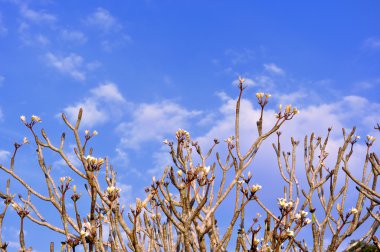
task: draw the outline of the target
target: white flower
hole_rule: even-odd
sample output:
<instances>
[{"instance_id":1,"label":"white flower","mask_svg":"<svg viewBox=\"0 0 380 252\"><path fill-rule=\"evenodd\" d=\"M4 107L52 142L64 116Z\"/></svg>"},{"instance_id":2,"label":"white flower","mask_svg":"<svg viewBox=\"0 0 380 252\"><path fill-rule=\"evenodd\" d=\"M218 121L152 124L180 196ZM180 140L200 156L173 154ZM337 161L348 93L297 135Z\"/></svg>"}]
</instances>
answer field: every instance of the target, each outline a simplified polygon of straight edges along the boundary
<instances>
[{"instance_id":1,"label":"white flower","mask_svg":"<svg viewBox=\"0 0 380 252\"><path fill-rule=\"evenodd\" d=\"M302 210L300 213L304 218L308 213L308 212Z\"/></svg>"},{"instance_id":2,"label":"white flower","mask_svg":"<svg viewBox=\"0 0 380 252\"><path fill-rule=\"evenodd\" d=\"M281 208L286 208L284 209L291 208L293 207L293 203L292 201L288 202L287 203L286 199L282 198L278 198L279 204Z\"/></svg>"},{"instance_id":3,"label":"white flower","mask_svg":"<svg viewBox=\"0 0 380 252\"><path fill-rule=\"evenodd\" d=\"M224 139L225 142L229 144L231 144L233 142L234 138L234 136L231 136L226 139Z\"/></svg>"},{"instance_id":4,"label":"white flower","mask_svg":"<svg viewBox=\"0 0 380 252\"><path fill-rule=\"evenodd\" d=\"M162 142L167 145L168 143L169 145L169 141L166 139Z\"/></svg>"},{"instance_id":5,"label":"white flower","mask_svg":"<svg viewBox=\"0 0 380 252\"><path fill-rule=\"evenodd\" d=\"M99 135L98 134L98 133L95 129L93 132L93 136Z\"/></svg>"},{"instance_id":6,"label":"white flower","mask_svg":"<svg viewBox=\"0 0 380 252\"><path fill-rule=\"evenodd\" d=\"M89 130L87 128L85 131L85 135L88 136L89 134Z\"/></svg>"},{"instance_id":7,"label":"white flower","mask_svg":"<svg viewBox=\"0 0 380 252\"><path fill-rule=\"evenodd\" d=\"M311 223L311 220L308 218L305 219L305 224L307 225Z\"/></svg>"},{"instance_id":8,"label":"white flower","mask_svg":"<svg viewBox=\"0 0 380 252\"><path fill-rule=\"evenodd\" d=\"M251 187L251 192L254 193L261 189L263 187L260 185L256 184Z\"/></svg>"},{"instance_id":9,"label":"white flower","mask_svg":"<svg viewBox=\"0 0 380 252\"><path fill-rule=\"evenodd\" d=\"M21 121L25 123L26 121L26 117L23 115L21 115L20 118Z\"/></svg>"},{"instance_id":10,"label":"white flower","mask_svg":"<svg viewBox=\"0 0 380 252\"><path fill-rule=\"evenodd\" d=\"M203 168L204 171L206 175L208 174L210 170L210 166L207 166Z\"/></svg>"},{"instance_id":11,"label":"white flower","mask_svg":"<svg viewBox=\"0 0 380 252\"><path fill-rule=\"evenodd\" d=\"M370 135L367 135L367 138L368 142L373 142L376 138Z\"/></svg>"},{"instance_id":12,"label":"white flower","mask_svg":"<svg viewBox=\"0 0 380 252\"><path fill-rule=\"evenodd\" d=\"M254 245L257 246L259 244L260 240L256 238L254 240Z\"/></svg>"},{"instance_id":13,"label":"white flower","mask_svg":"<svg viewBox=\"0 0 380 252\"><path fill-rule=\"evenodd\" d=\"M264 93L260 92L256 93L256 97L259 99L262 99L264 97Z\"/></svg>"},{"instance_id":14,"label":"white flower","mask_svg":"<svg viewBox=\"0 0 380 252\"><path fill-rule=\"evenodd\" d=\"M177 173L178 176L182 177L183 173L182 170L178 170Z\"/></svg>"},{"instance_id":15,"label":"white flower","mask_svg":"<svg viewBox=\"0 0 380 252\"><path fill-rule=\"evenodd\" d=\"M185 138L186 140L190 140L190 133L185 130L181 129L179 129L178 131L177 129L176 136L177 140L179 140Z\"/></svg>"},{"instance_id":16,"label":"white flower","mask_svg":"<svg viewBox=\"0 0 380 252\"><path fill-rule=\"evenodd\" d=\"M245 78L242 78L240 75L238 78L240 84L243 84L245 82Z\"/></svg>"},{"instance_id":17,"label":"white flower","mask_svg":"<svg viewBox=\"0 0 380 252\"><path fill-rule=\"evenodd\" d=\"M293 231L288 228L285 232L288 237L290 237L294 236L294 231Z\"/></svg>"},{"instance_id":18,"label":"white flower","mask_svg":"<svg viewBox=\"0 0 380 252\"><path fill-rule=\"evenodd\" d=\"M29 142L27 137L24 137L23 140L23 144L28 144Z\"/></svg>"},{"instance_id":19,"label":"white flower","mask_svg":"<svg viewBox=\"0 0 380 252\"><path fill-rule=\"evenodd\" d=\"M40 122L41 122L41 121L40 117L36 116L37 115L32 115L31 119L33 120L31 121Z\"/></svg>"},{"instance_id":20,"label":"white flower","mask_svg":"<svg viewBox=\"0 0 380 252\"><path fill-rule=\"evenodd\" d=\"M285 108L285 113L287 114L291 112L291 105L287 105Z\"/></svg>"},{"instance_id":21,"label":"white flower","mask_svg":"<svg viewBox=\"0 0 380 252\"><path fill-rule=\"evenodd\" d=\"M353 214L357 214L358 212L358 210L357 209L353 207L353 208L350 209L350 213Z\"/></svg>"}]
</instances>

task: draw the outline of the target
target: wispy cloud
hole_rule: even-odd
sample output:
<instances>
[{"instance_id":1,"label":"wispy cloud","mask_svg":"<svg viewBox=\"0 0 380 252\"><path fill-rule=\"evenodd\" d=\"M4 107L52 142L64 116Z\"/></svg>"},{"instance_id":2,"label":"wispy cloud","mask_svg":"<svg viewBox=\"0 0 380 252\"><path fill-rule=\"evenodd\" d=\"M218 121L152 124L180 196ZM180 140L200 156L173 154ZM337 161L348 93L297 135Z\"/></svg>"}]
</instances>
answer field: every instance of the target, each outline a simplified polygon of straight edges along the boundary
<instances>
[{"instance_id":1,"label":"wispy cloud","mask_svg":"<svg viewBox=\"0 0 380 252\"><path fill-rule=\"evenodd\" d=\"M74 30L63 29L60 34L61 38L65 41L71 42L77 44L83 44L87 42L87 38L85 34L84 33L80 31Z\"/></svg>"},{"instance_id":2,"label":"wispy cloud","mask_svg":"<svg viewBox=\"0 0 380 252\"><path fill-rule=\"evenodd\" d=\"M228 49L225 51L225 55L230 59L232 64L234 65L246 63L250 61L254 58L254 51L249 49L236 50L234 49Z\"/></svg>"},{"instance_id":3,"label":"wispy cloud","mask_svg":"<svg viewBox=\"0 0 380 252\"><path fill-rule=\"evenodd\" d=\"M75 121L79 110L81 107L83 109L82 126L87 127L91 127L102 124L108 121L112 118L116 117L122 113L122 107L120 107L121 104L125 104L125 100L115 84L110 82L100 84L100 85L94 88L89 91L89 95L83 100L73 105L67 106L64 110L65 113L71 121Z\"/></svg>"},{"instance_id":4,"label":"wispy cloud","mask_svg":"<svg viewBox=\"0 0 380 252\"><path fill-rule=\"evenodd\" d=\"M84 62L83 58L79 55L72 53L66 56L59 56L50 52L45 55L46 62L47 64L48 65L54 68L63 74L67 75L75 79L76 80L83 81L86 79L86 75L84 67Z\"/></svg>"},{"instance_id":5,"label":"wispy cloud","mask_svg":"<svg viewBox=\"0 0 380 252\"><path fill-rule=\"evenodd\" d=\"M26 22L22 21L19 26L18 29L19 38L24 45L31 46L45 46L49 44L50 44L50 40L47 36L37 32L32 29L31 30L31 25Z\"/></svg>"},{"instance_id":6,"label":"wispy cloud","mask_svg":"<svg viewBox=\"0 0 380 252\"><path fill-rule=\"evenodd\" d=\"M281 130L282 145L284 150L289 150L291 147L289 139L292 135L296 140L303 140L306 135L310 135L313 131L318 136L324 136L327 132L327 128L334 126L330 139L327 151L330 153L327 163L332 166L339 146L342 142L342 128L350 128L354 126L353 122L359 122L358 128L362 131L372 131L374 123L378 120L378 116L376 112L380 109L380 104L370 102L365 98L357 96L346 96L335 102L325 103L317 105L309 105L302 108L301 113L292 120L285 123ZM217 119L208 132L196 139L202 147L204 149L212 145L212 139L216 138L225 139L234 134L234 128L235 108L236 100L229 97L224 92L221 96L223 101ZM256 122L260 116L260 108L251 101L244 98L241 101L240 127L241 147L243 153L248 150L253 141L257 136L255 128ZM255 171L258 173L267 174L269 169L277 170L276 164L273 160L274 154L271 143L277 139L271 137L260 149L258 156L255 159ZM359 172L365 156L365 145L361 142L356 147L355 154L351 160L351 166L355 173ZM276 111L272 109L266 109L264 115L264 132L270 129L275 123L275 119L274 115ZM259 168L265 166L265 172Z\"/></svg>"},{"instance_id":7,"label":"wispy cloud","mask_svg":"<svg viewBox=\"0 0 380 252\"><path fill-rule=\"evenodd\" d=\"M264 64L264 69L269 72L275 74L282 75L286 72L281 68L277 66L277 65L273 63L268 63L270 64Z\"/></svg>"},{"instance_id":8,"label":"wispy cloud","mask_svg":"<svg viewBox=\"0 0 380 252\"><path fill-rule=\"evenodd\" d=\"M20 11L22 16L26 19L32 22L37 23L52 23L56 21L57 19L58 18L54 15L43 10L38 10L40 11L30 9L27 5L23 4L20 7Z\"/></svg>"},{"instance_id":9,"label":"wispy cloud","mask_svg":"<svg viewBox=\"0 0 380 252\"><path fill-rule=\"evenodd\" d=\"M0 151L0 162L3 162L8 160L10 156L11 153L9 151L1 150ZM0 118L1 120L1 116Z\"/></svg>"},{"instance_id":10,"label":"wispy cloud","mask_svg":"<svg viewBox=\"0 0 380 252\"><path fill-rule=\"evenodd\" d=\"M122 26L115 17L111 15L111 14L108 10L99 7L91 14L87 17L86 22L89 25L101 30L101 31L105 32L116 31L121 30Z\"/></svg>"},{"instance_id":11,"label":"wispy cloud","mask_svg":"<svg viewBox=\"0 0 380 252\"><path fill-rule=\"evenodd\" d=\"M125 102L125 100L115 84L108 82L105 83L95 88L90 91L92 95L98 99L102 99L106 101L115 102Z\"/></svg>"},{"instance_id":12,"label":"wispy cloud","mask_svg":"<svg viewBox=\"0 0 380 252\"><path fill-rule=\"evenodd\" d=\"M154 141L161 142L168 134L172 134L179 128L185 128L190 125L190 119L202 113L200 111L188 110L176 103L169 101L163 101L158 103L142 104L138 104L134 110L131 121L126 123L121 123L118 127L118 131L122 135L121 144L124 147L138 149L143 142Z\"/></svg>"},{"instance_id":13,"label":"wispy cloud","mask_svg":"<svg viewBox=\"0 0 380 252\"><path fill-rule=\"evenodd\" d=\"M368 38L364 41L363 46L368 49L380 49L380 37L371 37L369 38Z\"/></svg>"}]
</instances>

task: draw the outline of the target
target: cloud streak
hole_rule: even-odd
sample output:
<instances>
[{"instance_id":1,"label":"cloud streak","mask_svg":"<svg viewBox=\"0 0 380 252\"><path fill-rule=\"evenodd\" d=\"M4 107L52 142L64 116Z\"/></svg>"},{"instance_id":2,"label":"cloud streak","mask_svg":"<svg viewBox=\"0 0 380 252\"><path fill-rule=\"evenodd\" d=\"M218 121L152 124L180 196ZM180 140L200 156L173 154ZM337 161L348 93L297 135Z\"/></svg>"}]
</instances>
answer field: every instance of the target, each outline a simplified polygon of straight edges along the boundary
<instances>
[{"instance_id":1,"label":"cloud streak","mask_svg":"<svg viewBox=\"0 0 380 252\"><path fill-rule=\"evenodd\" d=\"M21 15L26 19L32 22L37 23L54 23L57 19L58 18L54 15L42 10L38 11L30 9L27 5L21 5L20 10Z\"/></svg>"},{"instance_id":2,"label":"cloud streak","mask_svg":"<svg viewBox=\"0 0 380 252\"><path fill-rule=\"evenodd\" d=\"M83 110L83 114L81 126L86 127L92 127L103 124L113 118L117 117L121 113L122 105L127 104L123 96L120 92L118 88L115 83L109 82L105 82L90 90L88 96L81 101L74 104L75 105L70 105L64 108L64 112L68 117L71 121L75 121L77 117L79 109L82 108Z\"/></svg>"},{"instance_id":3,"label":"cloud streak","mask_svg":"<svg viewBox=\"0 0 380 252\"><path fill-rule=\"evenodd\" d=\"M132 119L130 122L121 123L118 127L118 132L120 132L122 136L121 141L121 145L127 148L138 149L142 143L153 141L161 142L168 134L172 134L179 128L185 128L190 126L190 119L195 117L201 114L201 111L189 110L176 103L169 101L164 101L156 103L149 103L137 104L133 110Z\"/></svg>"},{"instance_id":4,"label":"cloud streak","mask_svg":"<svg viewBox=\"0 0 380 252\"><path fill-rule=\"evenodd\" d=\"M88 16L85 22L90 26L99 29L103 32L108 32L121 30L122 26L117 20L108 10L98 7L93 13Z\"/></svg>"},{"instance_id":5,"label":"cloud streak","mask_svg":"<svg viewBox=\"0 0 380 252\"><path fill-rule=\"evenodd\" d=\"M48 65L54 68L63 74L67 75L75 79L75 80L84 81L86 78L84 70L82 69L83 65L83 58L79 55L72 53L66 56L59 56L50 52L45 55L45 58Z\"/></svg>"}]
</instances>

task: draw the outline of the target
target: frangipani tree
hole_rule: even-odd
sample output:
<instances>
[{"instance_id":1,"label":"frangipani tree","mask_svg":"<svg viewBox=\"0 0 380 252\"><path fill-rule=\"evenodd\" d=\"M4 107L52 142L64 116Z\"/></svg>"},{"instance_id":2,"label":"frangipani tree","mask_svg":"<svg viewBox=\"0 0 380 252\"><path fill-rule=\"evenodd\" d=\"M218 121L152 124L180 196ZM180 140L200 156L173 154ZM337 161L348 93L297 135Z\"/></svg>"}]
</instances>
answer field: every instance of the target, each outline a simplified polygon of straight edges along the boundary
<instances>
[{"instance_id":1,"label":"frangipani tree","mask_svg":"<svg viewBox=\"0 0 380 252\"><path fill-rule=\"evenodd\" d=\"M19 242L21 251L28 251L24 235L24 221L29 220L62 235L62 250L74 251L80 246L85 251L283 251L334 251L364 223L371 222L370 230L363 237L376 240L375 234L380 218L374 211L379 202L376 190L379 162L375 154L370 152L374 139L367 139L367 154L361 179L357 180L349 173L349 162L358 139L353 128L350 132L343 131L343 141L334 160L335 165L329 169L324 161L330 156L326 150L331 129L324 138L313 135L304 137L303 146L304 153L303 160L307 183L302 187L296 171L297 151L300 142L291 137L291 151L282 150L280 129L300 112L290 105L279 106L274 124L267 130L263 128L266 107L271 96L260 92L256 93L260 114L256 121L257 135L246 152L241 149L240 121L241 101L245 89L244 78L239 78L238 86L239 92L236 103L234 135L221 142L217 139L213 139L211 148L204 151L186 130L180 129L176 132L174 141L165 140L172 160L172 166L168 166L159 178L154 178L146 190L146 199L137 199L127 210L120 203L120 196L123 192L117 187L117 174L107 157L97 157L89 145L98 132L86 130L82 134L80 127L83 111L79 110L77 121L72 124L63 113L62 118L75 140L75 160L70 159L65 146L66 133L62 133L59 144L53 144L44 129L37 131L38 124L42 122L38 116L32 116L29 121L22 115L21 120L30 131L37 150L37 162L43 174L42 180L46 186L46 195L40 192L20 177L15 170L15 158L20 148L30 142L26 137L21 144L16 143L9 167L0 164L0 169L10 176L4 191L0 195L4 200L4 208L0 218L0 228L8 210L13 209L20 218ZM281 198L273 194L273 200L279 203L274 208L267 205L260 194L261 185L253 182L250 167L262 145L271 136L278 138L273 144L274 158L285 186ZM48 152L56 153L75 177L63 176L57 180L45 156ZM36 200L47 202L57 213L61 221L60 225L47 221L37 207ZM355 206L347 208L346 203L349 191L349 178L353 179L360 187ZM228 201L233 211L226 226L221 227L219 217L224 201ZM26 189L26 196L20 196L17 200L10 189L10 180L21 185ZM257 205L265 216L260 219L260 212L252 219L246 218L248 205ZM85 184L86 194L79 193L75 182ZM217 152L215 147L222 144L227 148L224 153ZM338 177L346 173L343 186L339 187ZM0 245L5 252L8 244L0 239ZM308 230L311 238L301 236ZM68 201L73 205L73 209L67 210ZM371 172L367 169L369 162L372 166ZM325 244L326 238L330 238L330 244ZM50 250L55 250L52 244Z\"/></svg>"}]
</instances>

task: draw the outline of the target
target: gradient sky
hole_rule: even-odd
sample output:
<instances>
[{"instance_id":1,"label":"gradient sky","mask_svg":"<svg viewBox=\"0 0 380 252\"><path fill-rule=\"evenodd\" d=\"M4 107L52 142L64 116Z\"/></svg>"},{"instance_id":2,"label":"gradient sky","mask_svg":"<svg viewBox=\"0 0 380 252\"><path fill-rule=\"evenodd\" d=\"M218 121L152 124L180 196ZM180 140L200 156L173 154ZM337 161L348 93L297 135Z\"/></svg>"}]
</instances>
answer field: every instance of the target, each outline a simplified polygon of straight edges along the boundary
<instances>
[{"instance_id":1,"label":"gradient sky","mask_svg":"<svg viewBox=\"0 0 380 252\"><path fill-rule=\"evenodd\" d=\"M161 143L164 138L172 139L177 128L185 128L206 147L215 138L223 139L233 134L233 103L237 93L236 80L239 75L246 77L249 88L245 94L242 132L246 134L246 144L255 130L257 107L255 93L259 91L272 93L267 115L269 123L279 103L296 105L302 113L284 128L286 136L294 135L298 140L313 131L323 135L329 126L333 126L332 147L341 143L341 128L357 126L359 135L374 134L373 126L380 121L380 1L158 1L154 0L128 1L106 1L0 0L0 162L8 166L14 142L31 135L19 120L19 115L39 115L43 121L42 126L55 141L66 128L59 116L63 111L73 121L80 106L84 109L83 129L97 130L99 134L93 142L97 156L109 156L120 175L119 184L124 191L123 202L130 204L135 196L144 196L143 188L169 164L167 150ZM32 143L21 150L15 169L29 181L37 184L41 176L36 160L31 161L35 147ZM258 180L265 179L267 161L275 168L274 155L269 143L256 163ZM40 251L46 251L48 245L43 237L36 237L32 231L35 226L30 225L26 241ZM4 233L5 238L14 246L17 228L9 221ZM47 156L58 176L65 175L65 169L55 156ZM359 156L353 162L358 171L363 160ZM72 141L67 143L67 150L73 158ZM364 153L364 140L358 146L358 154ZM1 176L0 187L4 189L5 176Z\"/></svg>"}]
</instances>

